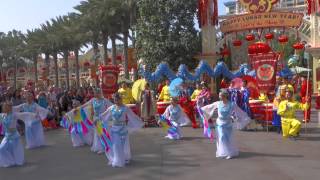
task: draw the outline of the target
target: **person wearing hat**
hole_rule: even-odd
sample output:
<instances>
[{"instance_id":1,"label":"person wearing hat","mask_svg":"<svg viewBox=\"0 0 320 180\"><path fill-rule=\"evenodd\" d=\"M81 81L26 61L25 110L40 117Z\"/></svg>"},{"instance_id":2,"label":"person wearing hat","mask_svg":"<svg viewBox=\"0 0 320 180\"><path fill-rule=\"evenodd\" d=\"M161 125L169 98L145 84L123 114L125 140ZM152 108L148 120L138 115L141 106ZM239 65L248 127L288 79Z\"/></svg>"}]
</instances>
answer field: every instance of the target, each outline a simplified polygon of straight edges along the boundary
<instances>
[{"instance_id":1,"label":"person wearing hat","mask_svg":"<svg viewBox=\"0 0 320 180\"><path fill-rule=\"evenodd\" d=\"M111 138L111 143L104 144L105 148L105 154L109 161L109 165L113 167L124 167L125 165L130 163L131 158L131 154L129 138L129 133L133 132L142 128L144 124L143 122L130 108L123 104L121 96L119 93L115 93L113 96L114 105L110 106L106 111L101 114L101 119L104 124L110 128L108 128ZM107 125L111 122L111 126ZM102 142L107 142L106 140Z\"/></svg>"},{"instance_id":2,"label":"person wearing hat","mask_svg":"<svg viewBox=\"0 0 320 180\"><path fill-rule=\"evenodd\" d=\"M280 102L279 107L277 112L281 117L281 121L283 137L288 138L288 137L293 139L294 141L297 136L298 136L301 126L301 122L297 119L295 114L297 110L302 109L300 110L304 110L308 109L309 105L307 102L309 102L309 99L307 99L306 103L303 104L298 102L293 99L293 91L289 88L285 90L285 99Z\"/></svg>"},{"instance_id":3,"label":"person wearing hat","mask_svg":"<svg viewBox=\"0 0 320 180\"><path fill-rule=\"evenodd\" d=\"M179 104L179 98L177 97L171 97L171 104L167 107L165 111L162 115L163 118L170 121L170 124L173 126L168 129L168 133L166 137L167 138L173 140L178 140L182 138L182 132L180 126L184 126L188 124L189 124L190 120ZM172 131L170 130L175 129Z\"/></svg>"},{"instance_id":4,"label":"person wearing hat","mask_svg":"<svg viewBox=\"0 0 320 180\"><path fill-rule=\"evenodd\" d=\"M83 127L81 123L80 127L75 124L83 122L85 121L81 115L81 111L80 102L77 100L72 100L72 103L73 109L65 114L62 121L61 122L62 127L68 129L70 134L73 147L80 147L86 145L87 145L91 146L93 141L93 135L92 131L88 130L90 128L88 127ZM63 122L66 121L68 122Z\"/></svg>"},{"instance_id":5,"label":"person wearing hat","mask_svg":"<svg viewBox=\"0 0 320 180\"><path fill-rule=\"evenodd\" d=\"M3 113L0 114L0 124L2 124L4 129L4 137L1 142L0 147L0 167L5 167L20 166L24 164L24 153L23 146L21 142L20 136L16 128L18 119L23 121L27 124L31 124L41 120L40 119L36 117L39 116L35 113L28 112L22 113L13 111L12 103L8 101L7 101L2 104ZM33 137L36 138L38 137Z\"/></svg>"},{"instance_id":6,"label":"person wearing hat","mask_svg":"<svg viewBox=\"0 0 320 180\"><path fill-rule=\"evenodd\" d=\"M201 109L203 112L206 119L212 118L216 109L218 112L218 117L216 120L216 133L217 141L216 145L217 145L216 157L221 158L230 159L234 157L239 155L239 151L234 142L233 127L233 121L236 120L237 128L242 129L248 125L251 120L249 116L243 111L233 102L229 101L229 92L225 89L221 89L219 96L220 101L215 102L209 105L202 107Z\"/></svg>"},{"instance_id":7,"label":"person wearing hat","mask_svg":"<svg viewBox=\"0 0 320 180\"><path fill-rule=\"evenodd\" d=\"M121 88L118 91L118 92L121 96L123 100L123 103L126 104L130 104L134 103L134 100L132 95L132 91L128 86L126 82L124 82L121 84Z\"/></svg>"},{"instance_id":8,"label":"person wearing hat","mask_svg":"<svg viewBox=\"0 0 320 180\"><path fill-rule=\"evenodd\" d=\"M169 90L170 81L168 80L165 81L165 86L163 86L159 96L158 101L169 102L170 102L170 98L171 98Z\"/></svg>"},{"instance_id":9,"label":"person wearing hat","mask_svg":"<svg viewBox=\"0 0 320 180\"><path fill-rule=\"evenodd\" d=\"M28 112L37 114L37 120L39 121L35 121L32 123L27 123L25 126L26 145L27 149L31 149L46 145L45 141L42 123L40 122L46 119L49 112L47 109L43 108L34 101L34 96L31 92L27 91L25 94L26 98L26 103L20 104L22 105L14 106L13 108L15 112Z\"/></svg>"},{"instance_id":10,"label":"person wearing hat","mask_svg":"<svg viewBox=\"0 0 320 180\"><path fill-rule=\"evenodd\" d=\"M109 108L112 104L108 99L104 98L104 97L100 88L96 88L95 90L94 88L94 98L93 98L89 101L80 107L89 113L86 113L92 115L91 120L94 121L101 121L100 116L104 111ZM91 149L91 151L95 152L99 154L103 153L104 151L103 147L99 138L97 130L97 127L95 127L94 130L94 134L93 141Z\"/></svg>"},{"instance_id":11,"label":"person wearing hat","mask_svg":"<svg viewBox=\"0 0 320 180\"><path fill-rule=\"evenodd\" d=\"M294 93L294 88L289 82L289 77L285 76L287 77L283 77L283 81L281 86L279 86L280 96L281 99L285 99L286 90L288 89Z\"/></svg>"}]
</instances>

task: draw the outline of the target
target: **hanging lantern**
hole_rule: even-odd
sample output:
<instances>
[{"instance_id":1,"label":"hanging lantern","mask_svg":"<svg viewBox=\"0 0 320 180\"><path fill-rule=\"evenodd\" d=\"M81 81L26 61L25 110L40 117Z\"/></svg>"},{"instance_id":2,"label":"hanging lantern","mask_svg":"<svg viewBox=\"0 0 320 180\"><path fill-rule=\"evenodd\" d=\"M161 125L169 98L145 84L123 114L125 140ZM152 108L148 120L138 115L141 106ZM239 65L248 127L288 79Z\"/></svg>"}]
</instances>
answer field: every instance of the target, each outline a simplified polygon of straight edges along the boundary
<instances>
[{"instance_id":1,"label":"hanging lantern","mask_svg":"<svg viewBox=\"0 0 320 180\"><path fill-rule=\"evenodd\" d=\"M258 54L260 53L265 54L270 52L271 51L271 47L266 43L262 42L258 42L253 44L249 46L248 47L248 54Z\"/></svg>"},{"instance_id":2,"label":"hanging lantern","mask_svg":"<svg viewBox=\"0 0 320 180\"><path fill-rule=\"evenodd\" d=\"M278 40L281 45L285 45L288 41L288 37L286 35L283 35L279 36Z\"/></svg>"},{"instance_id":3,"label":"hanging lantern","mask_svg":"<svg viewBox=\"0 0 320 180\"><path fill-rule=\"evenodd\" d=\"M292 46L295 50L295 54L298 55L301 51L302 50L304 49L304 44L299 42L296 43L292 45L294 46Z\"/></svg>"},{"instance_id":4,"label":"hanging lantern","mask_svg":"<svg viewBox=\"0 0 320 180\"><path fill-rule=\"evenodd\" d=\"M250 42L254 41L255 39L255 38L254 34L249 34L246 36L246 40Z\"/></svg>"},{"instance_id":5,"label":"hanging lantern","mask_svg":"<svg viewBox=\"0 0 320 180\"><path fill-rule=\"evenodd\" d=\"M274 37L274 34L272 33L267 33L266 35L265 33L265 38L267 41L271 41Z\"/></svg>"},{"instance_id":6,"label":"hanging lantern","mask_svg":"<svg viewBox=\"0 0 320 180\"><path fill-rule=\"evenodd\" d=\"M85 63L84 61L84 66L86 67L90 67L90 62L86 61Z\"/></svg>"},{"instance_id":7,"label":"hanging lantern","mask_svg":"<svg viewBox=\"0 0 320 180\"><path fill-rule=\"evenodd\" d=\"M237 48L241 47L242 43L242 41L240 40L234 40L233 42L233 46Z\"/></svg>"}]
</instances>

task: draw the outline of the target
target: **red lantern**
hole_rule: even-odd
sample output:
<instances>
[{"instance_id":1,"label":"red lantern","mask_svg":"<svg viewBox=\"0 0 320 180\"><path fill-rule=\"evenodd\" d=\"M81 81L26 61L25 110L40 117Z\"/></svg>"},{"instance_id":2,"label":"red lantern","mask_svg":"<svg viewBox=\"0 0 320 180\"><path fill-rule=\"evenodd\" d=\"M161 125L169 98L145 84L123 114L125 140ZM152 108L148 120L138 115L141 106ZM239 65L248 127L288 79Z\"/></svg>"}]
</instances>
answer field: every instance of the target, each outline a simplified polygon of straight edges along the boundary
<instances>
[{"instance_id":1,"label":"red lantern","mask_svg":"<svg viewBox=\"0 0 320 180\"><path fill-rule=\"evenodd\" d=\"M295 50L295 54L298 55L303 48L304 50L304 44L302 43L298 42L294 44L293 43L293 47Z\"/></svg>"},{"instance_id":2,"label":"red lantern","mask_svg":"<svg viewBox=\"0 0 320 180\"><path fill-rule=\"evenodd\" d=\"M299 42L298 42L294 44L293 43L293 48L296 50L302 50L304 48L304 44L303 44Z\"/></svg>"},{"instance_id":3,"label":"red lantern","mask_svg":"<svg viewBox=\"0 0 320 180\"><path fill-rule=\"evenodd\" d=\"M255 43L249 46L248 49L248 53L251 54L256 54L260 53L265 54L270 52L271 51L271 47L266 43L260 42L256 42L258 43Z\"/></svg>"},{"instance_id":4,"label":"red lantern","mask_svg":"<svg viewBox=\"0 0 320 180\"><path fill-rule=\"evenodd\" d=\"M288 37L286 35L282 35L280 36L279 36L278 40L280 44L284 45L285 44L288 42Z\"/></svg>"},{"instance_id":5,"label":"red lantern","mask_svg":"<svg viewBox=\"0 0 320 180\"><path fill-rule=\"evenodd\" d=\"M272 40L274 38L274 34L272 33L269 33L265 34L265 39L268 41Z\"/></svg>"},{"instance_id":6,"label":"red lantern","mask_svg":"<svg viewBox=\"0 0 320 180\"><path fill-rule=\"evenodd\" d=\"M241 46L242 45L242 41L240 40L234 40L233 42L233 46L237 48Z\"/></svg>"},{"instance_id":7,"label":"red lantern","mask_svg":"<svg viewBox=\"0 0 320 180\"><path fill-rule=\"evenodd\" d=\"M121 55L117 55L119 56L116 56L116 60L120 60L121 61L122 60L122 56Z\"/></svg>"},{"instance_id":8,"label":"red lantern","mask_svg":"<svg viewBox=\"0 0 320 180\"><path fill-rule=\"evenodd\" d=\"M90 67L90 62L86 61L85 63L84 61L84 66L86 67Z\"/></svg>"},{"instance_id":9,"label":"red lantern","mask_svg":"<svg viewBox=\"0 0 320 180\"><path fill-rule=\"evenodd\" d=\"M255 36L253 34L249 34L246 36L246 40L250 42L255 40Z\"/></svg>"}]
</instances>

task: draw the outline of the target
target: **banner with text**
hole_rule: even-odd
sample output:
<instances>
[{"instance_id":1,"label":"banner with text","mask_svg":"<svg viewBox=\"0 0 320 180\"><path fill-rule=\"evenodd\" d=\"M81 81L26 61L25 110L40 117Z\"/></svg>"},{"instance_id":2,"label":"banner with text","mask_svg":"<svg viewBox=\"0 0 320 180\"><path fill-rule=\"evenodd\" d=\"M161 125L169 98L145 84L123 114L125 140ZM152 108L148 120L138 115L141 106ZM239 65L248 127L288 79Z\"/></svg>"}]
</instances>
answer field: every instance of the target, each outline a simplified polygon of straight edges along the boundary
<instances>
[{"instance_id":1,"label":"banner with text","mask_svg":"<svg viewBox=\"0 0 320 180\"><path fill-rule=\"evenodd\" d=\"M228 33L252 29L262 28L283 27L298 27L301 25L303 18L303 14L299 13L281 12L268 12L264 13L260 13L250 14L239 15L229 18L228 19L221 22L220 23L220 28L223 33Z\"/></svg>"}]
</instances>

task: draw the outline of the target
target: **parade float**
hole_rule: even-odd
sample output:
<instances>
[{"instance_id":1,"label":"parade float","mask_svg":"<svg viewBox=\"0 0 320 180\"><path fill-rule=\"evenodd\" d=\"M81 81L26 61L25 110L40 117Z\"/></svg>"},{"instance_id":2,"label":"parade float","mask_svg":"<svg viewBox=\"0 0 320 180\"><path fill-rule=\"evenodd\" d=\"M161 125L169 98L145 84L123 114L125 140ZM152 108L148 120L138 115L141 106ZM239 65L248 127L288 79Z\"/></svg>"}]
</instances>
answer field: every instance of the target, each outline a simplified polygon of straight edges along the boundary
<instances>
[{"instance_id":1,"label":"parade float","mask_svg":"<svg viewBox=\"0 0 320 180\"><path fill-rule=\"evenodd\" d=\"M304 43L300 42L299 33L294 37L287 35L286 31L290 29L290 31L300 28L304 15L300 13L275 11L271 9L279 0L264 0L263 3L258 3L262 1L239 0L239 1L246 9L248 13L232 16L218 23L220 28L225 37L230 36L234 37L232 43L233 47L240 47L244 45L243 41L238 37L238 33L243 33L248 32L244 37L247 42L248 59L246 64L242 64L237 71L230 71L222 59L231 54L231 50L225 45L220 51L221 59L214 63L208 60L214 57L217 59L215 55L210 56L210 53L206 52L202 54L203 59L197 68L190 72L185 65L180 65L177 72L172 71L166 63L160 63L154 72L150 72L147 67L140 70L143 77L149 82L160 82L164 77L171 81L177 78L194 82L202 80L204 74L214 79L222 76L231 80L236 84L244 79L248 81L248 87L251 93L250 102L251 111L254 119L258 120L264 125L270 125L273 117L273 105L271 102L275 95L276 87L276 76L292 78L297 72L296 61L299 61L301 55L300 51L304 50ZM202 29L204 37L209 31L207 26L213 27L218 24L217 9L217 0L199 0L199 23ZM291 47L296 53L288 59L284 59L284 50L290 38L296 42ZM166 102L158 102L158 112L161 113L169 103ZM258 99L259 93L269 97L268 101ZM277 43L282 48L276 50L271 44L271 41ZM310 76L310 69L304 68L308 73L308 81ZM238 89L234 85L233 88Z\"/></svg>"}]
</instances>

